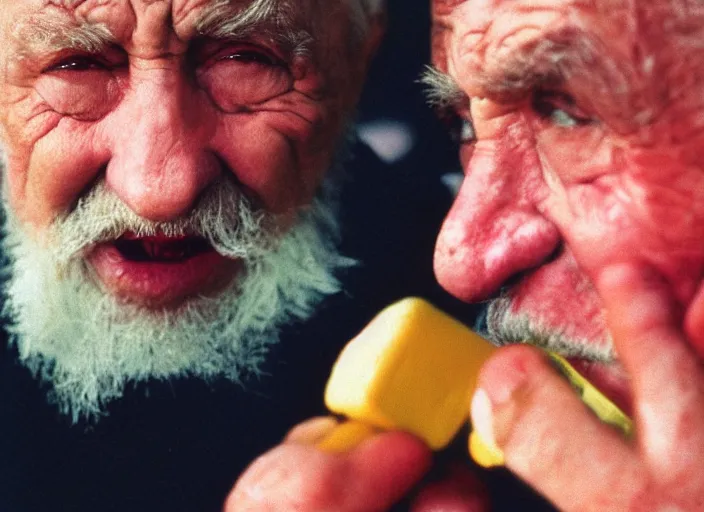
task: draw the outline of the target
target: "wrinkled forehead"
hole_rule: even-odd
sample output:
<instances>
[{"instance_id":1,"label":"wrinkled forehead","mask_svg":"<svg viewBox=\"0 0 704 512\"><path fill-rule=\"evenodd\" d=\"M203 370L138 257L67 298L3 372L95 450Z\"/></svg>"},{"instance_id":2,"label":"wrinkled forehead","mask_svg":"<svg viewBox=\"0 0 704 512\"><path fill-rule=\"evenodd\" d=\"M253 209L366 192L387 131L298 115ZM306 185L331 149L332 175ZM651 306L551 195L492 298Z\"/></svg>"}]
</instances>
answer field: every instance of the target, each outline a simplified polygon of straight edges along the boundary
<instances>
[{"instance_id":1,"label":"wrinkled forehead","mask_svg":"<svg viewBox=\"0 0 704 512\"><path fill-rule=\"evenodd\" d=\"M694 111L693 106L701 104L700 87L704 82L704 0L432 0L433 18L432 47L433 64L440 71L446 73L469 95L509 100L523 96L535 86L547 83L564 83L573 95L594 96L607 95L623 107L620 120L628 126L652 118L665 109Z\"/></svg>"},{"instance_id":2,"label":"wrinkled forehead","mask_svg":"<svg viewBox=\"0 0 704 512\"><path fill-rule=\"evenodd\" d=\"M362 24L369 13L381 8L381 0L21 0L0 0L2 30L20 41L34 32L37 27L48 26L47 31L60 29L62 23L69 28L77 26L99 27L116 42L164 46L169 38L184 42L190 39L207 25L223 23L235 15L241 21L245 18L250 24L269 23L283 30L304 30L317 33L344 29L343 24ZM140 34L149 37L149 41L131 41Z\"/></svg>"},{"instance_id":3,"label":"wrinkled forehead","mask_svg":"<svg viewBox=\"0 0 704 512\"><path fill-rule=\"evenodd\" d=\"M532 41L565 33L580 34L600 41L617 51L631 52L634 48L652 55L671 53L673 48L693 53L702 52L704 38L704 0L431 0L433 19L433 53L436 58L444 57L459 37L466 52L470 42L480 49L491 41L495 46L498 39L503 47L509 48L526 40Z\"/></svg>"}]
</instances>

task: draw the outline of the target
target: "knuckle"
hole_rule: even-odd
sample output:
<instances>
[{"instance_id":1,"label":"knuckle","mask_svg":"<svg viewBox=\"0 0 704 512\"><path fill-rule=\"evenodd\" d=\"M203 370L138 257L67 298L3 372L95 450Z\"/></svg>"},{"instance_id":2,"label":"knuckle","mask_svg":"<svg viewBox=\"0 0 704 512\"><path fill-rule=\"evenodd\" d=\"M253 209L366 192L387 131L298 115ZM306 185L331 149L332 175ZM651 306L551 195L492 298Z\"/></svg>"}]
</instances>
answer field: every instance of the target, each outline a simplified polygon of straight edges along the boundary
<instances>
[{"instance_id":1,"label":"knuckle","mask_svg":"<svg viewBox=\"0 0 704 512\"><path fill-rule=\"evenodd\" d=\"M282 445L256 460L242 476L225 502L224 512L260 511L297 510L309 512L322 512L341 510L337 505L342 500L344 484L344 458L322 453L307 446Z\"/></svg>"}]
</instances>

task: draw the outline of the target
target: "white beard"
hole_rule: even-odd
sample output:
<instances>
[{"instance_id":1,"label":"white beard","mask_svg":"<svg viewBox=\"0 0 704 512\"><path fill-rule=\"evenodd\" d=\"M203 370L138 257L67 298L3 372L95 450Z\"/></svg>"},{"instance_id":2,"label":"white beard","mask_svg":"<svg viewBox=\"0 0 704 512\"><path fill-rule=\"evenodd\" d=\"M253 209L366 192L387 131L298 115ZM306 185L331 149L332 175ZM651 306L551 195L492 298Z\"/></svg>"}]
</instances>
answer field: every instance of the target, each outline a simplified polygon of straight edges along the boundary
<instances>
[{"instance_id":1,"label":"white beard","mask_svg":"<svg viewBox=\"0 0 704 512\"><path fill-rule=\"evenodd\" d=\"M241 383L245 376L257 373L270 346L278 340L278 329L289 322L308 318L322 297L341 288L333 272L354 262L337 254L338 227L331 196L332 185L328 183L311 207L299 213L296 224L283 235L278 234L276 216L254 212L231 182L223 182L215 186L189 217L173 223L152 223L136 216L100 182L69 214L54 223L44 244L32 240L7 211L4 249L10 260L5 270L9 277L5 310L11 342L16 344L21 361L50 387L49 399L75 422L82 418L92 420L103 414L107 403L121 396L126 383L189 376L207 380L222 377ZM83 258L89 248L98 242L115 238L128 230L143 235L162 232L168 234L190 233L206 237L220 254L243 260L241 275L214 298L201 297L190 299L177 310L156 311L118 301L103 290Z\"/></svg>"}]
</instances>

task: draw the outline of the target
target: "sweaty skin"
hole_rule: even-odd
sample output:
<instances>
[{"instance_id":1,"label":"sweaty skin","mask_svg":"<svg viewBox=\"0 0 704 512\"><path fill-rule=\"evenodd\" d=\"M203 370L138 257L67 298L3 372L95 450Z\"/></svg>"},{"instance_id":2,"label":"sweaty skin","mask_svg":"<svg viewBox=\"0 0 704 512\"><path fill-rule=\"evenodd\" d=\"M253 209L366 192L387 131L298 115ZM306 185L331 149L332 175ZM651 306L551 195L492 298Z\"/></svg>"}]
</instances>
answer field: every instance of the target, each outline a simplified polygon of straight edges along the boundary
<instances>
[{"instance_id":1,"label":"sweaty skin","mask_svg":"<svg viewBox=\"0 0 704 512\"><path fill-rule=\"evenodd\" d=\"M205 189L219 178L232 179L255 206L280 215L282 229L298 208L309 203L332 159L349 114L357 100L372 46L354 37L344 1L299 0L283 10L289 26L278 26L276 11L250 21L243 30L227 32L224 22L248 11L255 1L227 2L212 0L22 0L1 0L0 8L0 131L7 159L6 184L10 207L31 236L41 241L52 221L73 207L81 195L100 179L135 213L150 221L171 221L189 212ZM122 259L110 243L85 256L106 291L125 300L153 307L179 305L187 297L210 292L230 282L241 266L219 255L192 259L175 273L156 264L136 265ZM294 42L281 37L282 33L295 34Z\"/></svg>"}]
</instances>

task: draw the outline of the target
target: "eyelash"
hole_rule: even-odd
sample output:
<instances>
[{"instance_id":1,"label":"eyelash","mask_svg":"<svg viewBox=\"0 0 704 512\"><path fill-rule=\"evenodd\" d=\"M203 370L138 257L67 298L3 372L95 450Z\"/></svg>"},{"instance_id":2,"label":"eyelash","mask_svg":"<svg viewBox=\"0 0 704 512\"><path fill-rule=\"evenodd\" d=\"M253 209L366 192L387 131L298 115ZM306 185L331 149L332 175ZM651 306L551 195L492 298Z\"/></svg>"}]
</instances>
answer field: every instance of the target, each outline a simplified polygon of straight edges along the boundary
<instances>
[{"instance_id":1,"label":"eyelash","mask_svg":"<svg viewBox=\"0 0 704 512\"><path fill-rule=\"evenodd\" d=\"M62 59L44 69L44 72L55 72L59 71L80 72L94 70L101 70L109 67L106 63L96 56L87 55L72 55ZM254 63L269 66L283 66L284 62L271 54L255 48L244 48L246 49L228 50L221 55L216 57L214 61L220 61L235 60L246 63Z\"/></svg>"}]
</instances>

